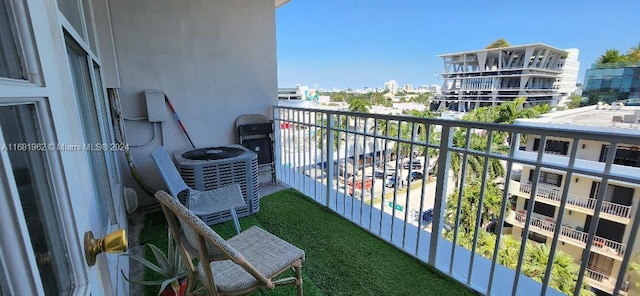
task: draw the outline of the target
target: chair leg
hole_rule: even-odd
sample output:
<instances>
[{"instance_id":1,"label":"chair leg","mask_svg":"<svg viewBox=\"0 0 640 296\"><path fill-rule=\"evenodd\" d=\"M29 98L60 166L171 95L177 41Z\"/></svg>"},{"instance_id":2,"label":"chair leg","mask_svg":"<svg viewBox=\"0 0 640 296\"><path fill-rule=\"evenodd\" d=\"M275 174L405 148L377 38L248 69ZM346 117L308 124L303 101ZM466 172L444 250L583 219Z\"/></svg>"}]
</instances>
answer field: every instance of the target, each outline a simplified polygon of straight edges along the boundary
<instances>
[{"instance_id":1,"label":"chair leg","mask_svg":"<svg viewBox=\"0 0 640 296\"><path fill-rule=\"evenodd\" d=\"M302 281L303 283L301 272L301 262L298 262L298 263L294 265L294 269L296 278L297 294L299 296L303 296L303 290Z\"/></svg>"},{"instance_id":2,"label":"chair leg","mask_svg":"<svg viewBox=\"0 0 640 296\"><path fill-rule=\"evenodd\" d=\"M232 219L234 223L234 226L236 230L236 231L238 235L241 231L241 230L239 222L235 208L233 208L229 211L231 212Z\"/></svg>"}]
</instances>

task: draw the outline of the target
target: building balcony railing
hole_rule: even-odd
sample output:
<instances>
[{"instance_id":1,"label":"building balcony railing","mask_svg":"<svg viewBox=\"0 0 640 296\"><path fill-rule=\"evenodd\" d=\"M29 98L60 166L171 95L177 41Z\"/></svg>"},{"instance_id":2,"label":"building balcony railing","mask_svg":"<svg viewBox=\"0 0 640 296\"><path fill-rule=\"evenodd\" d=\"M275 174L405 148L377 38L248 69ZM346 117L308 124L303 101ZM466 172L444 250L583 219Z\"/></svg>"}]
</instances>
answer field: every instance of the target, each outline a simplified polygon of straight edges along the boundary
<instances>
[{"instance_id":1,"label":"building balcony railing","mask_svg":"<svg viewBox=\"0 0 640 296\"><path fill-rule=\"evenodd\" d=\"M482 294L491 295L535 294L562 295L551 280L552 260L546 264L541 282L528 276L523 266L529 231L542 233L549 238L550 252L554 253L562 242L578 245L589 254L594 251L618 259L614 291L619 293L633 255L634 244L640 228L640 219L636 219L637 211L626 211L616 207L614 214L628 217L629 225L623 243L606 240L595 235L595 223L587 233L563 225L565 209L576 208L584 200L568 194L568 186L557 191L547 190L535 181L528 190L545 195L540 201L555 202L560 209L555 222L537 218L528 213L521 224L520 248L515 265L508 267L498 262L502 236L494 236L493 252L479 251L479 241L487 236L478 232L503 233L507 210L510 205L509 192L520 191L520 186L507 181L502 188L497 184L498 180L510 180L514 166L527 165L539 173L541 167L547 170L566 171L565 179L570 180L574 174L602 181L600 188L606 188L611 181L627 183L640 188L640 174L622 175L611 170L616 149L609 149L611 156L601 167L586 166L584 161L575 161L581 141L599 141L614 147L619 144L640 146L640 137L630 134L516 125L508 125L329 110L277 106L273 108L275 151L276 178L281 182L301 192L329 210L333 211L377 237L433 267ZM534 153L521 153L518 148L522 134L539 137L544 144L547 138L568 138L574 141L564 164L548 157L542 149ZM593 223L607 216L604 190L599 190L595 201L589 200L583 207L592 211ZM575 284L577 294L589 280L588 258L575 258L580 266ZM366 183L371 178L371 186L350 195L349 184ZM505 175L495 176L496 166L503 166ZM418 161L422 164L404 166Z\"/></svg>"},{"instance_id":2,"label":"building balcony railing","mask_svg":"<svg viewBox=\"0 0 640 296\"><path fill-rule=\"evenodd\" d=\"M617 260L622 260L626 250L626 245L621 243L597 236L593 237L593 247L591 251L613 258ZM560 230L560 240L585 249L589 237L588 233L563 225ZM531 229L538 233L552 237L556 229L557 225L551 217L534 217L532 216L530 221ZM514 217L515 221L520 227L524 226L526 219L526 211L522 210L518 212L514 212Z\"/></svg>"},{"instance_id":3,"label":"building balcony railing","mask_svg":"<svg viewBox=\"0 0 640 296\"><path fill-rule=\"evenodd\" d=\"M616 285L616 280L608 275L601 273L591 269L587 268L587 279L590 285L608 293L612 293ZM620 290L620 295L627 295L628 283L624 283L626 284L622 286L621 292Z\"/></svg>"},{"instance_id":4,"label":"building balcony railing","mask_svg":"<svg viewBox=\"0 0 640 296\"><path fill-rule=\"evenodd\" d=\"M610 219L625 224L629 223L632 211L632 207L619 204L603 200L601 208L601 218ZM597 199L596 199L574 194L569 194L567 198L567 209L576 210L593 216L593 214L597 204ZM539 197L542 202L557 206L560 204L562 197L562 193L559 189L539 184L536 197ZM528 183L520 183L519 188L519 192L523 194L524 197L528 198L531 196L532 188L532 184Z\"/></svg>"}]
</instances>

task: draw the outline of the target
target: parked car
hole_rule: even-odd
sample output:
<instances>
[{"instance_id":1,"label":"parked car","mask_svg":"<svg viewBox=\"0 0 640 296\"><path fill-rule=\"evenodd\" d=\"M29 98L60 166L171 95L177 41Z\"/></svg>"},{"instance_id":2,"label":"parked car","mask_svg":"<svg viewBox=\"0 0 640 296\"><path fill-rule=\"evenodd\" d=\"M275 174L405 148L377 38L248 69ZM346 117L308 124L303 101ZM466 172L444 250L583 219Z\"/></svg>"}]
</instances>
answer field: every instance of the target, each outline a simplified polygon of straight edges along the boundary
<instances>
[{"instance_id":1,"label":"parked car","mask_svg":"<svg viewBox=\"0 0 640 296\"><path fill-rule=\"evenodd\" d=\"M407 181L410 182L417 180L421 180L423 177L423 173L418 171L412 171L407 177Z\"/></svg>"},{"instance_id":2,"label":"parked car","mask_svg":"<svg viewBox=\"0 0 640 296\"><path fill-rule=\"evenodd\" d=\"M428 209L424 211L423 210L422 217L422 221L426 223L427 224L431 223L433 219L433 209L431 208L432 209Z\"/></svg>"},{"instance_id":3,"label":"parked car","mask_svg":"<svg viewBox=\"0 0 640 296\"><path fill-rule=\"evenodd\" d=\"M394 169L387 169L386 174L386 176L384 170L380 169L374 171L374 177L378 179L385 179L385 177L394 175Z\"/></svg>"},{"instance_id":4,"label":"parked car","mask_svg":"<svg viewBox=\"0 0 640 296\"><path fill-rule=\"evenodd\" d=\"M385 181L385 186L388 187L395 187L397 181L402 180L398 178L394 175L390 175L392 176L388 176ZM399 186L402 186L402 183L400 183Z\"/></svg>"},{"instance_id":5,"label":"parked car","mask_svg":"<svg viewBox=\"0 0 640 296\"><path fill-rule=\"evenodd\" d=\"M412 169L422 169L422 164L420 160L418 159L414 159L413 161L409 162L410 161L405 161L403 164L403 168L405 169L409 169L410 165Z\"/></svg>"}]
</instances>

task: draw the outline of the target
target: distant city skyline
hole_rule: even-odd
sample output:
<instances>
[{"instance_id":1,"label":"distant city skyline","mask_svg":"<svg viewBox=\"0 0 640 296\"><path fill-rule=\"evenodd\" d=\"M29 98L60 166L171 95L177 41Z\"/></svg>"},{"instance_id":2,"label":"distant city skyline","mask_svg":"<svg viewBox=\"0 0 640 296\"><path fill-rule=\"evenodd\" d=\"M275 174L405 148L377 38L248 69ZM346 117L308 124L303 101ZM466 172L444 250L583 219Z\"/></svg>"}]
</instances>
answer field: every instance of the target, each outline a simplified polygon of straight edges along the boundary
<instances>
[{"instance_id":1,"label":"distant city skyline","mask_svg":"<svg viewBox=\"0 0 640 296\"><path fill-rule=\"evenodd\" d=\"M636 24L640 16L640 1L624 0L620 3L608 5L598 0L586 0L579 3L543 0L535 3L515 1L505 5L503 1L492 0L474 4L464 1L452 1L439 3L415 0L398 2L377 0L362 1L310 0L293 0L276 10L276 23L279 87L292 87L298 84L327 89L338 88L381 88L388 80L396 80L399 86L410 84L417 86L443 83L436 75L444 70L442 60L436 55L456 52L481 49L497 39L504 38L512 45L543 43L562 49L575 48L580 50L579 60L581 64L577 81L583 83L585 71L608 49L617 49L623 53L640 42L640 27Z\"/></svg>"}]
</instances>

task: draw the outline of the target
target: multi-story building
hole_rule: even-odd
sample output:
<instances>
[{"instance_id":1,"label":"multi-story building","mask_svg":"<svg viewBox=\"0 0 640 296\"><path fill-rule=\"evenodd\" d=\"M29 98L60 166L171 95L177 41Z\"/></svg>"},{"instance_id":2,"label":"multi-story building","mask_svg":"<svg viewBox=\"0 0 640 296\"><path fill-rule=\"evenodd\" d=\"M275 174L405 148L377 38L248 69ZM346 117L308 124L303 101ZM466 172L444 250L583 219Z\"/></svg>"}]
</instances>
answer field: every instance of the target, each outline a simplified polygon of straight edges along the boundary
<instances>
[{"instance_id":1,"label":"multi-story building","mask_svg":"<svg viewBox=\"0 0 640 296\"><path fill-rule=\"evenodd\" d=\"M442 89L440 85L435 84L428 86L429 92L430 92L434 94L440 94Z\"/></svg>"},{"instance_id":2,"label":"multi-story building","mask_svg":"<svg viewBox=\"0 0 640 296\"><path fill-rule=\"evenodd\" d=\"M577 49L566 49L567 54L567 58L561 61L562 72L556 82L557 88L560 94L557 105L562 106L566 104L568 97L576 91L577 87L577 80L579 69L580 64L578 60L579 50Z\"/></svg>"},{"instance_id":3,"label":"multi-story building","mask_svg":"<svg viewBox=\"0 0 640 296\"><path fill-rule=\"evenodd\" d=\"M398 92L399 88L398 84L395 80L391 80L389 81L384 83L384 89L389 91L392 94L394 94Z\"/></svg>"},{"instance_id":4,"label":"multi-story building","mask_svg":"<svg viewBox=\"0 0 640 296\"><path fill-rule=\"evenodd\" d=\"M413 92L414 89L412 84L407 84L403 86L403 90L407 92Z\"/></svg>"},{"instance_id":5,"label":"multi-story building","mask_svg":"<svg viewBox=\"0 0 640 296\"><path fill-rule=\"evenodd\" d=\"M517 238L521 238L526 221L527 212L530 208L536 169L540 169L529 227L528 237L531 241L550 244L555 230L560 226L558 249L573 256L576 262L580 262L588 241L589 231L593 226L593 217L600 186L603 180L594 175L573 174L567 179L567 171L543 166L522 165L521 174L511 180L509 186L513 210L506 221L512 225L511 234ZM631 251L626 245L637 239L630 236L633 221L640 204L640 186L636 183L630 183L612 179L608 181L588 261L585 282L593 288L606 293L612 293L619 275L623 258L627 252L637 253L640 249L636 244ZM640 116L640 107L622 107L612 108L601 105L581 108L548 114L538 119L516 120L516 125L540 127L551 127L607 133L620 132L640 135L638 120ZM573 145L577 145L575 166L587 170L602 170L607 159L609 143L582 139L576 142L572 139L555 137L546 137L546 145L541 144L541 137L530 135L519 153L530 154L535 159L544 146L543 158L562 167L567 167ZM640 174L640 149L636 146L618 143L611 171L622 178ZM565 209L560 216L560 205L564 190L568 190ZM626 278L632 284L624 283L623 287L634 286L635 278ZM616 119L633 117L636 121L620 122Z\"/></svg>"},{"instance_id":6,"label":"multi-story building","mask_svg":"<svg viewBox=\"0 0 640 296\"><path fill-rule=\"evenodd\" d=\"M493 106L506 101L511 101L518 97L527 97L527 102L532 105L540 103L547 103L555 107L562 96L561 87L572 84L574 88L578 73L577 50L566 51L541 43L463 52L439 55L443 60L444 66L442 94L432 102L432 108L437 110L443 102L447 108L460 111L466 111L482 106ZM566 65L571 70L563 74L563 70Z\"/></svg>"},{"instance_id":7,"label":"multi-story building","mask_svg":"<svg viewBox=\"0 0 640 296\"><path fill-rule=\"evenodd\" d=\"M640 99L640 63L610 63L606 64L593 64L591 68L586 71L584 89L582 95L590 104L594 104L600 102L612 104L617 101L633 99Z\"/></svg>"}]
</instances>

